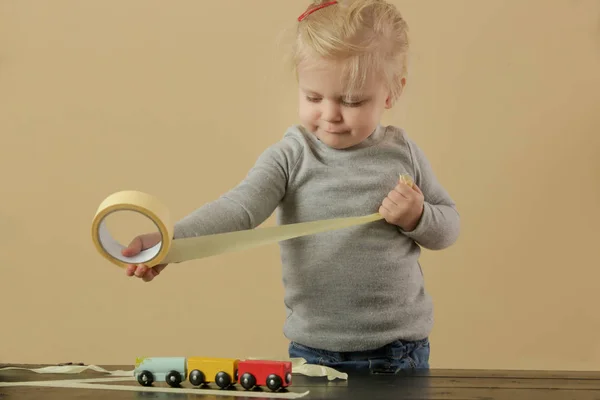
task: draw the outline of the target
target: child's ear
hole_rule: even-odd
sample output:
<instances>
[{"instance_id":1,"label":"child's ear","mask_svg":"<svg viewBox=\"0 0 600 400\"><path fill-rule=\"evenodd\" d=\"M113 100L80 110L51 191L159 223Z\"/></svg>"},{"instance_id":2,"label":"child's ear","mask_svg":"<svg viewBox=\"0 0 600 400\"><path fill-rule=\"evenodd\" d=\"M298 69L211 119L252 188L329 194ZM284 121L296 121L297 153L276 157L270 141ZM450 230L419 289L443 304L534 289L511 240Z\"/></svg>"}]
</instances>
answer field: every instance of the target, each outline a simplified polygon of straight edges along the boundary
<instances>
[{"instance_id":1,"label":"child's ear","mask_svg":"<svg viewBox=\"0 0 600 400\"><path fill-rule=\"evenodd\" d=\"M391 94L388 94L388 97L386 98L385 105L385 109L389 109L393 106L396 99L393 98ZM406 78L402 77L400 82L401 84L400 90L398 94L397 95L399 98L402 94L406 84Z\"/></svg>"},{"instance_id":2,"label":"child's ear","mask_svg":"<svg viewBox=\"0 0 600 400\"><path fill-rule=\"evenodd\" d=\"M392 108L394 102L392 97L390 93L386 99L385 104L385 108L388 109Z\"/></svg>"}]
</instances>

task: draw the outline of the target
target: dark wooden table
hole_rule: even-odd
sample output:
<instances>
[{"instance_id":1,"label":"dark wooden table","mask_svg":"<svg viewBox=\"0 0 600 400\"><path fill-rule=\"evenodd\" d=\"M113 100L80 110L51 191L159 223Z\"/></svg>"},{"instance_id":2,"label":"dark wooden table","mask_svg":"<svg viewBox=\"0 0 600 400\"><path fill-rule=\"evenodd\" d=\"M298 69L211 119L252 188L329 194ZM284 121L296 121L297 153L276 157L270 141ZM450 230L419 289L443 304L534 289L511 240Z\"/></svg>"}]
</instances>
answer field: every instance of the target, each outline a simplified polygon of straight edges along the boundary
<instances>
[{"instance_id":1,"label":"dark wooden table","mask_svg":"<svg viewBox=\"0 0 600 400\"><path fill-rule=\"evenodd\" d=\"M280 398L309 391L302 399L386 400L419 399L478 399L543 400L566 399L583 400L600 399L600 372L512 371L446 370L432 370L425 373L403 373L396 375L350 375L348 380L329 381L325 378L311 378L300 375L294 375L294 384L287 393L283 393ZM107 382L108 374L87 371L79 374L42 374L20 370L0 370L0 400L29 400L112 399L116 400L143 399L181 399L216 400L269 399L273 396L268 390L247 392L238 388L218 392L224 395L215 395L215 389L194 388L186 384L180 389L169 388L165 383L155 385L161 392L146 391L132 378L117 378L112 382ZM95 388L81 387L61 387L66 379L70 383L78 381L86 385L96 385ZM103 366L108 370L131 370L132 366ZM127 386L130 390L123 391L110 388ZM90 379L97 379L95 383L84 382ZM38 368L30 365L25 368Z\"/></svg>"}]
</instances>

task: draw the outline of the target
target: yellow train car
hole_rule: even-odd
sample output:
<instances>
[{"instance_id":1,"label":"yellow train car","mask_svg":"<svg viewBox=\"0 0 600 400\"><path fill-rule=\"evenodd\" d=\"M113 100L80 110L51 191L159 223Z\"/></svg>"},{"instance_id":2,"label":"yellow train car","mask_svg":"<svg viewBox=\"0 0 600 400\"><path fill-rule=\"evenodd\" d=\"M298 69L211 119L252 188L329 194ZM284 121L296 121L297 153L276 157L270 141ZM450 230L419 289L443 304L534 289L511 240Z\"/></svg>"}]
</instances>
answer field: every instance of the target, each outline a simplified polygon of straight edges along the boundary
<instances>
[{"instance_id":1,"label":"yellow train car","mask_svg":"<svg viewBox=\"0 0 600 400\"><path fill-rule=\"evenodd\" d=\"M187 357L187 364L188 380L192 385L197 386L213 382L221 388L225 388L238 382L238 366L239 360L230 358L216 358L194 357Z\"/></svg>"}]
</instances>

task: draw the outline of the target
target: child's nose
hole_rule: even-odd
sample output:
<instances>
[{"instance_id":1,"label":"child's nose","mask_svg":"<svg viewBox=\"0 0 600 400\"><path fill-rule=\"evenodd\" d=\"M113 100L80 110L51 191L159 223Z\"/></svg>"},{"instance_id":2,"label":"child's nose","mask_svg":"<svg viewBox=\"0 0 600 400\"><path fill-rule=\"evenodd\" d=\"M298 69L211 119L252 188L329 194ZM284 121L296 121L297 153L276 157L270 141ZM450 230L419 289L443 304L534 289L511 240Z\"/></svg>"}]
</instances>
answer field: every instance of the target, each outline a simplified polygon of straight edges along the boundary
<instances>
[{"instance_id":1,"label":"child's nose","mask_svg":"<svg viewBox=\"0 0 600 400\"><path fill-rule=\"evenodd\" d=\"M340 120L341 116L339 105L334 102L328 101L330 102L323 102L322 105L322 117L324 120L332 122Z\"/></svg>"}]
</instances>

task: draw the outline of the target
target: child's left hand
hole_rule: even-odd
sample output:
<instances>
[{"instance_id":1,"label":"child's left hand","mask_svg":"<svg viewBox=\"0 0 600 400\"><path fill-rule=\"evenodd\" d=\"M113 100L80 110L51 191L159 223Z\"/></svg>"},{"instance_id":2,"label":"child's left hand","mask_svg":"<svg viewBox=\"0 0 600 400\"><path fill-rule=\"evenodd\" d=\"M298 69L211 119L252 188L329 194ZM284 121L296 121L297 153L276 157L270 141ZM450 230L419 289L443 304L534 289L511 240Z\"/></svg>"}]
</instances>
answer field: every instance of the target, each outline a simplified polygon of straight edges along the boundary
<instances>
[{"instance_id":1,"label":"child's left hand","mask_svg":"<svg viewBox=\"0 0 600 400\"><path fill-rule=\"evenodd\" d=\"M394 189L390 191L388 195L383 201L378 211L387 222L398 226L407 232L414 230L418 224L423 212L424 202L424 198L423 194L416 184L412 183L412 187L407 184L401 179Z\"/></svg>"}]
</instances>

